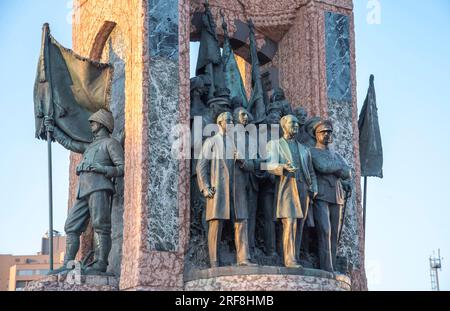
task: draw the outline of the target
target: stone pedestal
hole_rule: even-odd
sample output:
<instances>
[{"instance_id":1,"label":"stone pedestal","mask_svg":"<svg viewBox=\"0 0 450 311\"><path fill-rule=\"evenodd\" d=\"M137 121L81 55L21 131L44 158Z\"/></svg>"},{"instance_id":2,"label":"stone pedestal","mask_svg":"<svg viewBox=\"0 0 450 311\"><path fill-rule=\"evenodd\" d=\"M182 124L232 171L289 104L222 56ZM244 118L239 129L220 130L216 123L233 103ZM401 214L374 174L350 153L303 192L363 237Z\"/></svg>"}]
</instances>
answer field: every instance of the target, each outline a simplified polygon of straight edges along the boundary
<instances>
[{"instance_id":1,"label":"stone pedestal","mask_svg":"<svg viewBox=\"0 0 450 311\"><path fill-rule=\"evenodd\" d=\"M324 271L312 269L290 269L279 267L259 266L261 267L223 267L211 269L192 271L186 274L184 289L187 291L284 291L351 291L351 283L350 278L344 275L335 275Z\"/></svg>"},{"instance_id":2,"label":"stone pedestal","mask_svg":"<svg viewBox=\"0 0 450 311\"><path fill-rule=\"evenodd\" d=\"M110 276L100 276L96 275L80 276L76 277L69 274L65 274L63 275L54 275L45 277L38 281L31 282L25 287L25 291L115 291L119 290L119 281L116 277Z\"/></svg>"}]
</instances>

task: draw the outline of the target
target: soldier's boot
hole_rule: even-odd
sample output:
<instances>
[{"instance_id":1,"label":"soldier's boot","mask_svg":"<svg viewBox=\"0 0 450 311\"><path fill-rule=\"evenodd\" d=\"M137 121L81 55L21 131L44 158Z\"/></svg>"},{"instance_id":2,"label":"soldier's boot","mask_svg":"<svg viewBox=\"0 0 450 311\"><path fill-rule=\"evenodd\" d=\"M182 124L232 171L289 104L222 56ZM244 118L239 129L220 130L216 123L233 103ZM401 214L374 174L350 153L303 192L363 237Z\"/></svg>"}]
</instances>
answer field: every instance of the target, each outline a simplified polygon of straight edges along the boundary
<instances>
[{"instance_id":1,"label":"soldier's boot","mask_svg":"<svg viewBox=\"0 0 450 311\"><path fill-rule=\"evenodd\" d=\"M108 263L108 258L111 248L111 236L108 234L99 234L95 233L94 235L96 247L95 254L95 259L93 264L86 269L86 274L105 273L107 269Z\"/></svg>"},{"instance_id":2,"label":"soldier's boot","mask_svg":"<svg viewBox=\"0 0 450 311\"><path fill-rule=\"evenodd\" d=\"M59 268L48 272L48 275L52 275L66 272L71 270L75 268L75 266L70 267L69 262L74 260L79 249L80 243L79 239L79 235L72 233L68 233L66 237L66 251L65 253L63 265Z\"/></svg>"}]
</instances>

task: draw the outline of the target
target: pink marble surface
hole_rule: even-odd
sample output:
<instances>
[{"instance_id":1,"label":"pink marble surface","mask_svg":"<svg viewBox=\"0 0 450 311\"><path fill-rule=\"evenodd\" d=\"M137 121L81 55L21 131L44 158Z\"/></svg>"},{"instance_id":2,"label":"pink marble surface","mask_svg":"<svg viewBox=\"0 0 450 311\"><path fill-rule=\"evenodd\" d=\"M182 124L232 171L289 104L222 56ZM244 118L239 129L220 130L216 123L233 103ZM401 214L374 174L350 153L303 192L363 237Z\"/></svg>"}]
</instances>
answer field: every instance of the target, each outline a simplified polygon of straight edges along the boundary
<instances>
[{"instance_id":1,"label":"pink marble surface","mask_svg":"<svg viewBox=\"0 0 450 311\"><path fill-rule=\"evenodd\" d=\"M206 279L193 280L185 283L184 290L189 291L277 291L350 291L351 287L347 279L336 280L316 277L295 275L240 275L236 276L223 276Z\"/></svg>"}]
</instances>

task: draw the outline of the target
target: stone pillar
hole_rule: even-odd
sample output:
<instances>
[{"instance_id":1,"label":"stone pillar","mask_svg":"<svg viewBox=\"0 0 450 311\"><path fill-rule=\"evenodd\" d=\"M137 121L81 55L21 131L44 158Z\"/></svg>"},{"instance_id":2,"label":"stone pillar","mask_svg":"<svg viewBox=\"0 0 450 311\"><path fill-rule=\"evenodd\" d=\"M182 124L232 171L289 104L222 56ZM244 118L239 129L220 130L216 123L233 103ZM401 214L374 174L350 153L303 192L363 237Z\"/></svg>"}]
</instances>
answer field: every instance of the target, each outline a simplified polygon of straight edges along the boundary
<instances>
[{"instance_id":1,"label":"stone pillar","mask_svg":"<svg viewBox=\"0 0 450 311\"><path fill-rule=\"evenodd\" d=\"M117 137L123 141L125 152L125 176L123 184L124 197L116 199L117 205L113 236L117 235L112 261L113 271L120 275L120 290L174 290L183 289L184 252L187 239L189 195L189 162L179 161L171 156L172 143L176 137L172 136L172 128L177 124L189 124L189 25L188 18L189 2L184 0L101 0L97 1L77 1L74 6L73 44L75 51L82 55L91 55L92 49L100 50L101 60L113 62L117 71L113 85L113 99L111 107L119 127ZM101 33L105 22L115 23L115 29L105 37ZM71 189L75 189L75 178L71 177ZM71 167L75 165L77 158L72 156ZM98 45L98 40L105 40L106 44Z\"/></svg>"},{"instance_id":2,"label":"stone pillar","mask_svg":"<svg viewBox=\"0 0 450 311\"><path fill-rule=\"evenodd\" d=\"M125 124L126 135L125 144L126 151L124 235L120 286L121 290L183 290L184 251L187 239L189 195L188 188L188 162L179 161L172 157L171 150L175 138L172 134L176 124L188 124L189 108L188 44L186 42L188 24L182 11L188 8L186 2L181 0L152 0L141 2L139 18L142 22L140 30L141 39L137 54L142 60L140 80L134 81L132 87L141 87L138 97L131 105L130 110L126 105Z\"/></svg>"}]
</instances>

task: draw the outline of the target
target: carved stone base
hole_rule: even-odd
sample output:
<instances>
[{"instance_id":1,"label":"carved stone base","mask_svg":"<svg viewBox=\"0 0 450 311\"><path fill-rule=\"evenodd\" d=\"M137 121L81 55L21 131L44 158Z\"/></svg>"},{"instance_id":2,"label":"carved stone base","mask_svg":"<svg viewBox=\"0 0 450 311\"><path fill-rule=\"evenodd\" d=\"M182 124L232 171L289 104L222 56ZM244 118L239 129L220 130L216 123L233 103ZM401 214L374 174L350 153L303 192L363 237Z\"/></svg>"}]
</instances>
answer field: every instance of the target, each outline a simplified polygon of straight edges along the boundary
<instances>
[{"instance_id":1,"label":"carved stone base","mask_svg":"<svg viewBox=\"0 0 450 311\"><path fill-rule=\"evenodd\" d=\"M59 275L55 275L47 276L40 280L31 282L25 287L24 291L119 291L119 280L115 277L111 276L89 275L78 276L65 274L61 274Z\"/></svg>"},{"instance_id":2,"label":"carved stone base","mask_svg":"<svg viewBox=\"0 0 450 311\"><path fill-rule=\"evenodd\" d=\"M258 266L260 267L223 267L201 270L195 270L188 272L185 276L185 284L184 289L188 291L292 291L351 291L351 283L350 278L344 275L335 275L331 273L320 270L312 269L291 269L279 267Z\"/></svg>"}]
</instances>

